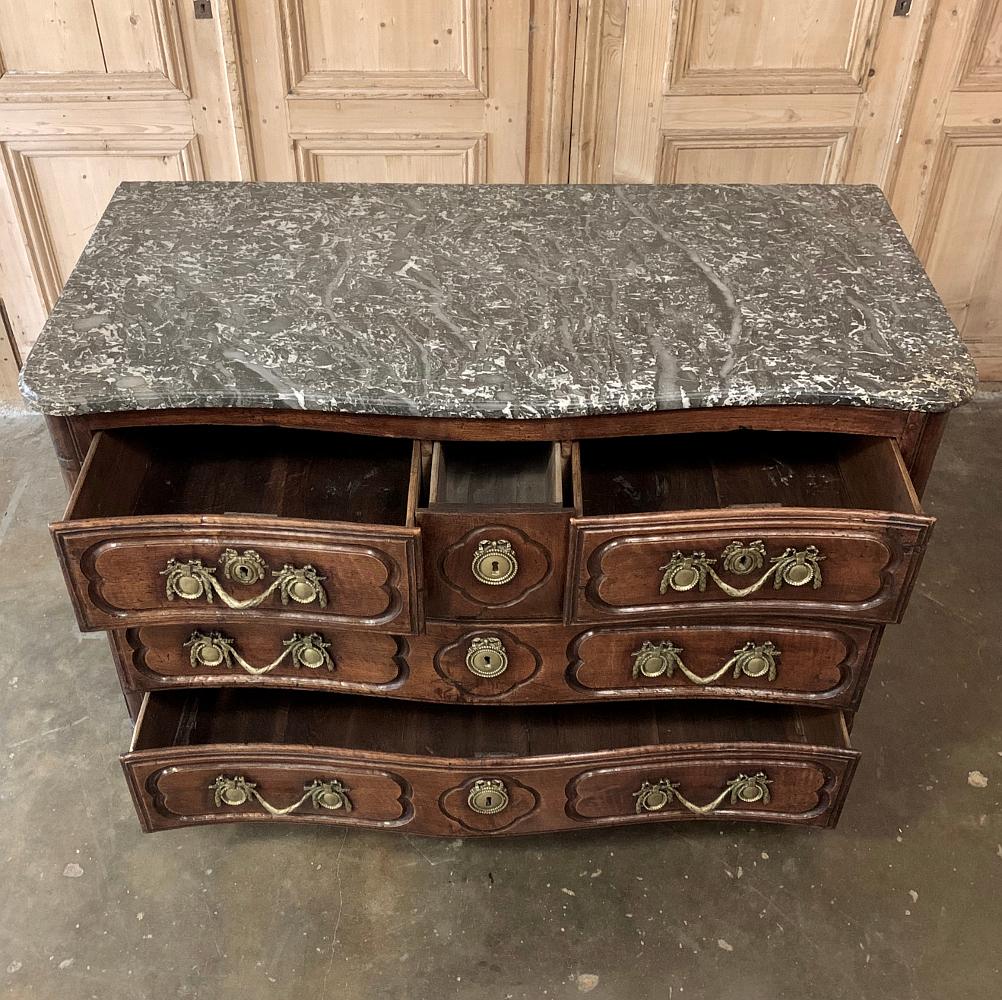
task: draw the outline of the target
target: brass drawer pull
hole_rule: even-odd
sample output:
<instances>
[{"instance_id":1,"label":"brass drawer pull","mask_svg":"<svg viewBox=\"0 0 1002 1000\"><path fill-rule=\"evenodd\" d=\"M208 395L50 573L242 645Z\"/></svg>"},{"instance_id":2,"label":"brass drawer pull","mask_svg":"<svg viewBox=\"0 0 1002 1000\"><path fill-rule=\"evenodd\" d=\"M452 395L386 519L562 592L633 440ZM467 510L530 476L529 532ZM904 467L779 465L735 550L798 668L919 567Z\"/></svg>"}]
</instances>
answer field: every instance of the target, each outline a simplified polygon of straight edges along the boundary
<instances>
[{"instance_id":1,"label":"brass drawer pull","mask_svg":"<svg viewBox=\"0 0 1002 1000\"><path fill-rule=\"evenodd\" d=\"M271 663L262 667L254 667L239 654L235 647L235 640L219 632L203 633L195 630L183 647L190 649L190 660L192 668L221 666L230 668L235 661L246 673L257 676L269 673L290 656L294 665L312 670L324 667L331 672L334 668L334 663L329 653L330 645L318 632L303 636L295 632L289 639L283 641L283 652Z\"/></svg>"},{"instance_id":2,"label":"brass drawer pull","mask_svg":"<svg viewBox=\"0 0 1002 1000\"><path fill-rule=\"evenodd\" d=\"M767 804L770 800L769 785L771 781L762 771L752 776L741 774L728 781L723 791L708 804L700 806L689 801L679 790L678 784L665 777L653 783L645 780L638 791L634 793L636 813L659 812L675 799L689 811L698 815L706 815L712 812L728 798L731 805L763 803Z\"/></svg>"},{"instance_id":3,"label":"brass drawer pull","mask_svg":"<svg viewBox=\"0 0 1002 1000\"><path fill-rule=\"evenodd\" d=\"M466 658L466 665L469 671L479 678L491 678L499 676L507 669L509 662L508 655L500 638L496 636L475 637L471 642Z\"/></svg>"},{"instance_id":4,"label":"brass drawer pull","mask_svg":"<svg viewBox=\"0 0 1002 1000\"><path fill-rule=\"evenodd\" d=\"M682 649L668 640L660 643L645 641L640 649L631 654L634 658L632 677L656 678L663 676L670 678L676 669L694 684L703 686L712 684L725 675L733 666L733 678L739 678L742 674L754 678L766 677L770 681L775 679L777 671L777 659L783 654L772 642L757 644L750 641L734 651L734 655L712 674L703 676L693 673L681 659Z\"/></svg>"},{"instance_id":5,"label":"brass drawer pull","mask_svg":"<svg viewBox=\"0 0 1002 1000\"><path fill-rule=\"evenodd\" d=\"M174 599L195 600L204 597L207 603L212 603L214 592L229 609L240 610L255 608L261 604L277 589L285 606L291 601L301 604L317 603L321 607L327 607L327 596L322 584L326 578L319 575L311 564L296 568L286 563L281 570L272 572L273 581L260 595L243 600L237 599L226 592L216 577L216 569L204 565L197 559L184 561L171 558L160 575L166 576L166 596L169 601ZM245 585L256 583L266 576L268 568L261 556L253 550L246 550L241 554L228 547L218 560L223 569L224 576Z\"/></svg>"},{"instance_id":6,"label":"brass drawer pull","mask_svg":"<svg viewBox=\"0 0 1002 1000\"><path fill-rule=\"evenodd\" d=\"M503 811L508 806L510 799L505 783L499 779L485 779L476 779L468 795L468 805L473 811L483 815L494 815Z\"/></svg>"},{"instance_id":7,"label":"brass drawer pull","mask_svg":"<svg viewBox=\"0 0 1002 1000\"><path fill-rule=\"evenodd\" d=\"M735 588L722 579L713 567L719 560L707 557L705 551L695 551L686 557L679 550L672 553L669 562L658 569L663 572L659 593L666 594L669 589L679 592L686 592L696 588L701 592L705 591L708 577L727 595L734 598L746 597L762 588L771 578L775 589L780 589L783 584L799 587L811 584L815 590L822 586L821 561L826 558L814 544L804 549L786 548L782 554L769 559L770 565L756 582L744 588ZM747 544L734 540L723 551L720 558L726 571L742 575L761 569L767 557L763 542L757 541Z\"/></svg>"},{"instance_id":8,"label":"brass drawer pull","mask_svg":"<svg viewBox=\"0 0 1002 1000\"><path fill-rule=\"evenodd\" d=\"M247 803L250 799L254 799L269 813L274 816L283 816L291 813L309 800L312 806L334 811L340 810L351 813L352 805L348 796L348 788L335 778L327 781L316 779L305 785L305 791L302 797L293 804L283 808L272 806L257 790L257 785L240 776L230 777L219 775L209 787L213 792L215 807L228 806L236 808Z\"/></svg>"},{"instance_id":9,"label":"brass drawer pull","mask_svg":"<svg viewBox=\"0 0 1002 1000\"><path fill-rule=\"evenodd\" d=\"M508 583L515 578L518 571L518 563L512 544L503 538L496 540L484 540L479 543L475 552L472 565L473 576L480 582L492 586L500 586Z\"/></svg>"}]
</instances>

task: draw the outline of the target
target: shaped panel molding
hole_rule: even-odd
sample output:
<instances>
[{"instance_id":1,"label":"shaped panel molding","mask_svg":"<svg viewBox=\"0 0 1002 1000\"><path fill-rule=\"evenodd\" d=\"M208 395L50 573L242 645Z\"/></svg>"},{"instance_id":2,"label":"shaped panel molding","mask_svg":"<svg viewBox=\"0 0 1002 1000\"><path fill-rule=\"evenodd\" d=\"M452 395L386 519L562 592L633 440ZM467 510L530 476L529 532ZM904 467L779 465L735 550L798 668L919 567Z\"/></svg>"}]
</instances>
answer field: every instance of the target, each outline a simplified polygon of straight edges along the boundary
<instances>
[{"instance_id":1,"label":"shaped panel molding","mask_svg":"<svg viewBox=\"0 0 1002 1000\"><path fill-rule=\"evenodd\" d=\"M423 0L422 4L403 0L375 0L362 4L348 0L280 0L287 87L290 94L329 97L436 97L483 98L486 94L487 0Z\"/></svg>"},{"instance_id":2,"label":"shaped panel molding","mask_svg":"<svg viewBox=\"0 0 1002 1000\"><path fill-rule=\"evenodd\" d=\"M876 21L881 7L879 0L802 0L794 5L785 0L681 0L675 28L669 87L669 93L705 94L740 93L819 93L858 92L864 87Z\"/></svg>"},{"instance_id":3,"label":"shaped panel molding","mask_svg":"<svg viewBox=\"0 0 1002 1000\"><path fill-rule=\"evenodd\" d=\"M334 135L294 139L298 179L304 181L390 183L485 183L487 162L486 135Z\"/></svg>"}]
</instances>

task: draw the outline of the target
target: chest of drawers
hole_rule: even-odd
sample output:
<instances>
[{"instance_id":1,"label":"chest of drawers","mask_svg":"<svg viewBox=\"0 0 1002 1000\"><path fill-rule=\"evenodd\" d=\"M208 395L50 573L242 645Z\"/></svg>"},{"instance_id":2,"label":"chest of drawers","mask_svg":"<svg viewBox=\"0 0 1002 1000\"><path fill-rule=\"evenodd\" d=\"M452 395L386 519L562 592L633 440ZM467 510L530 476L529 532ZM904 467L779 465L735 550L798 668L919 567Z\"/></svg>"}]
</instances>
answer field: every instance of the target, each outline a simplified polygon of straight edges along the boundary
<instances>
[{"instance_id":1,"label":"chest of drawers","mask_svg":"<svg viewBox=\"0 0 1002 1000\"><path fill-rule=\"evenodd\" d=\"M296 288L216 289L213 309L228 308L247 331L238 349L224 336L201 343L195 368L186 361L211 310L152 249L178 332L131 361L130 375L76 311L78 301L116 323L154 256L123 263L109 249L139 203L153 214L177 193L155 184L118 192L25 371L25 390L43 407L72 492L64 517L50 528L81 630L107 630L136 735L122 762L144 830L246 820L344 824L446 836L497 835L705 818L834 825L859 758L848 737L886 625L901 622L934 524L920 502L948 408L971 390L970 367L935 299L907 259L917 317L897 303L857 347L870 355L848 373L887 384L830 389L852 359L834 343L782 364L752 340L737 354L731 299L743 298L750 326L761 274L733 273L727 296L705 274L712 245L686 249L691 303L672 312L632 287L639 273L672 273L660 227L641 227L644 252L603 267L635 301L607 344L596 329L608 302L595 291L570 308L567 283L539 284L553 300L520 323L514 349L494 343L494 382L484 374L484 338L511 327L513 310L497 287L471 320L475 295L430 230L406 261L383 262L363 290L301 280ZM297 308L303 338L326 316L347 354L294 393L294 407L276 390L305 351L252 318L257 294L272 317ZM744 389L697 369L680 378L681 339L666 360L670 333L683 340L695 314L723 326L724 364L746 372ZM387 328L397 303L420 295L380 382L361 329ZM856 271L844 266L799 296L803 324L810 324ZM374 188L371 211L399 197L394 226L423 197L427 216L444 189ZM319 185L302 192L346 213L359 191ZM768 189L798 223L805 199L830 197L803 189ZM544 217L562 197L564 227L580 191L526 195ZM364 273L382 241L344 235ZM538 325L567 348L559 357L532 354ZM198 189L172 225L197 228ZM464 209L482 220L496 193L483 190ZM940 366L934 379L915 375L917 350ZM494 282L504 258L478 263L483 281ZM147 338L167 305L158 301L141 324ZM353 334L350 321L364 303L372 311ZM569 315L581 321L577 333L559 332ZM681 387L705 382L698 403ZM407 379L392 356L408 350ZM631 354L654 350L647 368ZM254 392L235 383L251 371ZM743 195L761 208L759 188ZM874 231L896 233L885 217Z\"/></svg>"},{"instance_id":2,"label":"chest of drawers","mask_svg":"<svg viewBox=\"0 0 1002 1000\"><path fill-rule=\"evenodd\" d=\"M932 417L916 438L908 415L853 410L854 432L837 430L845 415L833 407L714 413L716 431L689 429L685 414L616 421L588 417L566 425L578 436L556 440L441 440L407 436L407 418L354 420L348 433L337 415L313 416L307 429L288 417L231 411L80 416L63 423L72 454L84 454L65 518L51 527L82 630L108 629L128 701L137 715L135 744L122 760L144 825L148 829L255 818L341 822L445 835L526 832L707 816L827 825L835 822L857 759L847 736L886 623L900 619L934 521L922 509L908 467L921 471ZM442 434L471 433L460 421L434 422ZM556 421L534 429L548 435L566 426Z\"/></svg>"}]
</instances>

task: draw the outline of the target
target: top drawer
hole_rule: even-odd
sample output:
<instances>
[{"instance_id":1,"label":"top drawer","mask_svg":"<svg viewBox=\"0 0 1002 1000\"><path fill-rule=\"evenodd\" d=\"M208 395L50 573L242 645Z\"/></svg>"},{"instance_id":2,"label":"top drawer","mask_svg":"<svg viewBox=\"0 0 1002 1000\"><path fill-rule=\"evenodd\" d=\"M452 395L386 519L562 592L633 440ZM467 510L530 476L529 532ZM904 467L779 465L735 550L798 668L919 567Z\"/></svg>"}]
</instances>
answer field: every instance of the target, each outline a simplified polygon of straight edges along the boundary
<instances>
[{"instance_id":1,"label":"top drawer","mask_svg":"<svg viewBox=\"0 0 1002 1000\"><path fill-rule=\"evenodd\" d=\"M420 624L417 583L418 529L413 525L419 463L412 442L309 431L234 427L156 427L97 433L62 521L51 526L81 627L86 630L154 623L211 623L240 616L272 618L306 626L341 623L400 633L416 631Z\"/></svg>"},{"instance_id":2,"label":"top drawer","mask_svg":"<svg viewBox=\"0 0 1002 1000\"><path fill-rule=\"evenodd\" d=\"M576 480L582 517L572 520L567 615L573 623L651 617L719 615L722 609L842 617L875 622L895 621L901 617L934 520L923 514L895 441L829 433L744 432L581 442Z\"/></svg>"}]
</instances>

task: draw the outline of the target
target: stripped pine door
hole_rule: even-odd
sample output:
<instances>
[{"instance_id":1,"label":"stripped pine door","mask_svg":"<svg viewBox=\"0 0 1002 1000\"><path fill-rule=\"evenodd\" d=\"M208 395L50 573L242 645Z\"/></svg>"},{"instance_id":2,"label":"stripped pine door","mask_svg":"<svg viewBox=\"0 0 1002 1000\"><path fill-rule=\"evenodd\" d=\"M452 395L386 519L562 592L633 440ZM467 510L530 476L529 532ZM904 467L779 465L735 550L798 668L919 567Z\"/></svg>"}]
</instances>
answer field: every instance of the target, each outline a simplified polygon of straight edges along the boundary
<instances>
[{"instance_id":1,"label":"stripped pine door","mask_svg":"<svg viewBox=\"0 0 1002 1000\"><path fill-rule=\"evenodd\" d=\"M975 357L982 379L1002 379L1002 0L955 0L939 4L904 146L891 203L927 267L933 281Z\"/></svg>"},{"instance_id":2,"label":"stripped pine door","mask_svg":"<svg viewBox=\"0 0 1002 1000\"><path fill-rule=\"evenodd\" d=\"M17 359L27 353L116 185L123 180L188 180L244 177L247 159L241 147L242 127L231 81L233 63L225 48L226 27L219 17L197 20L193 3L167 0L0 0L0 297L5 328L0 329L0 399L16 395Z\"/></svg>"},{"instance_id":3,"label":"stripped pine door","mask_svg":"<svg viewBox=\"0 0 1002 1000\"><path fill-rule=\"evenodd\" d=\"M892 172L897 138L907 110L909 84L923 41L927 11L933 0L915 0L909 17L894 16L895 0L584 0L578 30L574 136L572 140L571 179L598 182L871 182L885 185Z\"/></svg>"},{"instance_id":4,"label":"stripped pine door","mask_svg":"<svg viewBox=\"0 0 1002 1000\"><path fill-rule=\"evenodd\" d=\"M896 16L893 0L265 0L0 0L0 400L15 398L17 370L117 182L127 179L223 179L439 182L874 182L893 194L891 201L988 378L1002 376L1002 0L911 0L909 16Z\"/></svg>"},{"instance_id":5,"label":"stripped pine door","mask_svg":"<svg viewBox=\"0 0 1002 1000\"><path fill-rule=\"evenodd\" d=\"M566 179L575 0L421 0L279 0L276 4L239 0L236 6L256 173L263 180L296 180L443 183L557 181Z\"/></svg>"}]
</instances>

